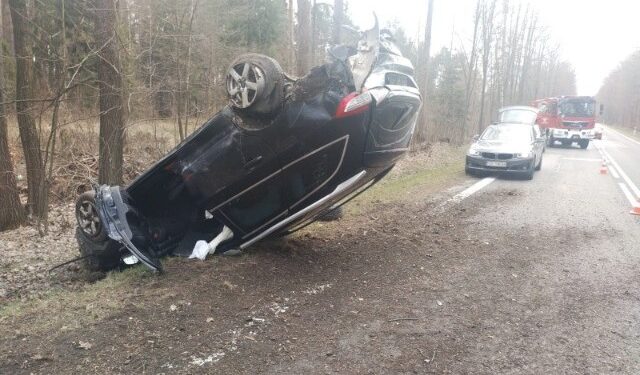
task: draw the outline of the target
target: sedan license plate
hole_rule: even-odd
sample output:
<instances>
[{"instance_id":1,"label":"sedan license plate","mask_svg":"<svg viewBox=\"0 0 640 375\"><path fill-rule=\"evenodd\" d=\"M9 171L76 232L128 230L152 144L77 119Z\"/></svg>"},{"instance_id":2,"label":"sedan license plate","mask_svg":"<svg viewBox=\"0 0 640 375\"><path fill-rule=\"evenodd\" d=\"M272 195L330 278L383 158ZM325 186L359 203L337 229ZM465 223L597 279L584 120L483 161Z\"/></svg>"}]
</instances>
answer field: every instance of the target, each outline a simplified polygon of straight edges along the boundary
<instances>
[{"instance_id":1,"label":"sedan license plate","mask_svg":"<svg viewBox=\"0 0 640 375\"><path fill-rule=\"evenodd\" d=\"M503 167L503 168L507 166L507 162L505 161L487 161L486 164L489 167Z\"/></svg>"}]
</instances>

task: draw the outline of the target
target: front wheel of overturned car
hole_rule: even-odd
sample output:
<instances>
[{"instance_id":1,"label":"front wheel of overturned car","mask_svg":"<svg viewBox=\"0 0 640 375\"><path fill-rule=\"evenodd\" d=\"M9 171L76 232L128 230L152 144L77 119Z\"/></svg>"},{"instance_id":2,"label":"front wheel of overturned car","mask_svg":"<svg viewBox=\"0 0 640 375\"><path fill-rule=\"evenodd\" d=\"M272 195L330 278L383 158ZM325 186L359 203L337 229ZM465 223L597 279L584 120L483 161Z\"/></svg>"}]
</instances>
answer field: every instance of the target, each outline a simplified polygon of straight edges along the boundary
<instances>
[{"instance_id":1,"label":"front wheel of overturned car","mask_svg":"<svg viewBox=\"0 0 640 375\"><path fill-rule=\"evenodd\" d=\"M253 115L260 115L267 116L272 115L281 108L284 100L285 77L282 69L276 60L267 56L259 54L245 54L240 56L232 62L229 68L226 81L226 89L230 100L231 106L242 112Z\"/></svg>"},{"instance_id":2,"label":"front wheel of overturned car","mask_svg":"<svg viewBox=\"0 0 640 375\"><path fill-rule=\"evenodd\" d=\"M93 241L99 242L105 240L107 236L105 229L101 222L95 200L95 192L93 190L82 193L77 199L75 206L75 213L78 227L84 236Z\"/></svg>"},{"instance_id":3,"label":"front wheel of overturned car","mask_svg":"<svg viewBox=\"0 0 640 375\"><path fill-rule=\"evenodd\" d=\"M107 271L116 268L120 262L120 245L114 241L110 240L107 236L106 230L103 225L98 214L94 191L89 191L80 195L76 201L76 205L75 210L77 223L76 236L79 246L81 255L85 258L85 264L90 271Z\"/></svg>"}]
</instances>

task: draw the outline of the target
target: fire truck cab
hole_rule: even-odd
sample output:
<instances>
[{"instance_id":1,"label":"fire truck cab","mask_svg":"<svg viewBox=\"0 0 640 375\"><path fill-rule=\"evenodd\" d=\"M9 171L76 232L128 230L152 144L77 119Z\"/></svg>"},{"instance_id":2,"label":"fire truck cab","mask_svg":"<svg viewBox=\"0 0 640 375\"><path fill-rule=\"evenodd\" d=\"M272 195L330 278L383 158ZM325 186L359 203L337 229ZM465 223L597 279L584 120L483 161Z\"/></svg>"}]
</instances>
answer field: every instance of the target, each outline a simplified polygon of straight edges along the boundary
<instances>
[{"instance_id":1,"label":"fire truck cab","mask_svg":"<svg viewBox=\"0 0 640 375\"><path fill-rule=\"evenodd\" d=\"M576 142L583 149L587 148L591 139L594 139L595 134L596 110L596 102L593 97L583 96L561 96L536 100L531 103L532 106L538 108L539 110L536 122L546 135L548 147L554 147L558 141L564 146L569 146Z\"/></svg>"}]
</instances>

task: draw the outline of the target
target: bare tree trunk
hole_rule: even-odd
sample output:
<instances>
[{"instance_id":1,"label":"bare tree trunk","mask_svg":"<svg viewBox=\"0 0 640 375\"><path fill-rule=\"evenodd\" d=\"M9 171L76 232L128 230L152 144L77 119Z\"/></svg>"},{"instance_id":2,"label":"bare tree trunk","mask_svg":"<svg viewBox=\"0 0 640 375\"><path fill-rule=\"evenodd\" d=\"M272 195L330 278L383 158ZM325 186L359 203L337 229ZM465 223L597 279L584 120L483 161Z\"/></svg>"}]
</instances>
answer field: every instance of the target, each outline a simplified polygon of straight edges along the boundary
<instances>
[{"instance_id":1,"label":"bare tree trunk","mask_svg":"<svg viewBox=\"0 0 640 375\"><path fill-rule=\"evenodd\" d=\"M313 66L317 63L316 59L317 41L317 0L313 0L311 8L311 57L310 59L311 63L309 67Z\"/></svg>"},{"instance_id":2,"label":"bare tree trunk","mask_svg":"<svg viewBox=\"0 0 640 375\"><path fill-rule=\"evenodd\" d=\"M10 0L11 15L13 24L14 39L16 62L16 102L17 117L21 141L24 153L27 172L28 190L28 206L34 214L39 215L44 209L40 185L43 181L43 165L39 138L35 122L31 114L31 110L29 101L34 99L33 56L31 44L27 38L29 34L26 0Z\"/></svg>"},{"instance_id":3,"label":"bare tree trunk","mask_svg":"<svg viewBox=\"0 0 640 375\"><path fill-rule=\"evenodd\" d=\"M483 42L482 71L482 80L480 96L480 112L478 122L478 132L481 133L483 129L484 121L485 103L486 89L488 76L489 60L493 36L493 18L496 0L492 0L489 10L486 3L483 6L482 20Z\"/></svg>"},{"instance_id":4,"label":"bare tree trunk","mask_svg":"<svg viewBox=\"0 0 640 375\"><path fill-rule=\"evenodd\" d=\"M4 57L0 57L0 231L11 229L17 227L24 222L25 216L20 200L13 167L13 163L9 147L8 137L9 139L5 109L3 103L6 97L4 88ZM4 26L4 16L2 20ZM4 27L2 29L4 34Z\"/></svg>"},{"instance_id":5,"label":"bare tree trunk","mask_svg":"<svg viewBox=\"0 0 640 375\"><path fill-rule=\"evenodd\" d=\"M429 76L428 71L430 55L433 13L434 0L429 0L428 3L427 17L425 27L425 33L421 57L419 63L423 66L422 77L420 77L420 83L422 87L423 104L419 114L419 118L417 123L417 127L413 141L414 145L426 141L427 135L427 114L426 103L428 102L427 98L427 94L429 86Z\"/></svg>"},{"instance_id":6,"label":"bare tree trunk","mask_svg":"<svg viewBox=\"0 0 640 375\"><path fill-rule=\"evenodd\" d=\"M477 0L474 18L474 28L471 51L470 52L465 87L465 100L464 104L465 112L465 121L464 128L467 129L471 123L471 110L472 98L474 97L476 78L477 57L476 59L478 44L478 33L480 25L480 15L481 5L480 0ZM464 137L466 134L462 133Z\"/></svg>"},{"instance_id":7,"label":"bare tree trunk","mask_svg":"<svg viewBox=\"0 0 640 375\"><path fill-rule=\"evenodd\" d=\"M12 30L11 13L10 14L9 0L0 0L1 9L2 13L2 37L8 45L10 51L14 51L14 42Z\"/></svg>"},{"instance_id":8,"label":"bare tree trunk","mask_svg":"<svg viewBox=\"0 0 640 375\"><path fill-rule=\"evenodd\" d=\"M192 42L193 26L195 14L198 4L198 0L192 0L191 5L191 9L188 29L187 38L188 36L187 45L187 59L185 69L185 93L186 97L185 102L185 125L184 123L185 137L186 137L188 133L188 127L191 103L190 86L191 64L192 46Z\"/></svg>"},{"instance_id":9,"label":"bare tree trunk","mask_svg":"<svg viewBox=\"0 0 640 375\"><path fill-rule=\"evenodd\" d=\"M289 54L288 59L288 70L291 72L296 69L295 62L295 37L294 39L295 31L295 26L293 6L294 6L294 0L288 0L288 36L289 46L288 50Z\"/></svg>"},{"instance_id":10,"label":"bare tree trunk","mask_svg":"<svg viewBox=\"0 0 640 375\"><path fill-rule=\"evenodd\" d=\"M337 45L341 43L341 39L342 29L344 14L344 0L334 0L333 26L332 35L332 44Z\"/></svg>"},{"instance_id":11,"label":"bare tree trunk","mask_svg":"<svg viewBox=\"0 0 640 375\"><path fill-rule=\"evenodd\" d=\"M304 76L308 71L310 67L311 38L311 5L310 0L297 0L297 74L300 76Z\"/></svg>"},{"instance_id":12,"label":"bare tree trunk","mask_svg":"<svg viewBox=\"0 0 640 375\"><path fill-rule=\"evenodd\" d=\"M11 229L17 227L24 222L24 212L20 201L14 172L13 167L13 163L9 149L7 124L4 111L4 105L0 104L0 200L0 231ZM4 101L4 88L0 88L0 101Z\"/></svg>"},{"instance_id":13,"label":"bare tree trunk","mask_svg":"<svg viewBox=\"0 0 640 375\"><path fill-rule=\"evenodd\" d=\"M123 105L123 79L121 73L121 66L118 51L118 39L116 33L116 8L114 0L96 0L95 18L96 26L96 38L98 46L102 47L98 54L100 58L98 64L100 123L99 162L99 182L114 185L122 183L123 152L125 136L125 113Z\"/></svg>"}]
</instances>

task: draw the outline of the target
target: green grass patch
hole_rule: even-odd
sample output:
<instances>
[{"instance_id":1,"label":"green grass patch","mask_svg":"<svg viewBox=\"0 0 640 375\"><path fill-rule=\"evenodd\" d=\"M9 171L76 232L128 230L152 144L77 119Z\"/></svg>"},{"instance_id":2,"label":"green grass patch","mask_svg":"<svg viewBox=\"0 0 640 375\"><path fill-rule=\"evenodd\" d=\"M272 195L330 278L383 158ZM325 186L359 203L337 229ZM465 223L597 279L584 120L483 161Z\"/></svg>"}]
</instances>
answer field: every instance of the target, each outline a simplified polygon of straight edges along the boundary
<instances>
[{"instance_id":1,"label":"green grass patch","mask_svg":"<svg viewBox=\"0 0 640 375\"><path fill-rule=\"evenodd\" d=\"M431 194L442 189L453 181L464 178L464 164L462 160L461 161L427 169L413 171L384 180L369 189L347 206L350 214L359 214L365 212L376 203L388 203L425 198Z\"/></svg>"}]
</instances>

